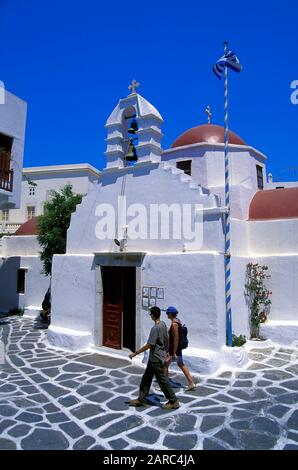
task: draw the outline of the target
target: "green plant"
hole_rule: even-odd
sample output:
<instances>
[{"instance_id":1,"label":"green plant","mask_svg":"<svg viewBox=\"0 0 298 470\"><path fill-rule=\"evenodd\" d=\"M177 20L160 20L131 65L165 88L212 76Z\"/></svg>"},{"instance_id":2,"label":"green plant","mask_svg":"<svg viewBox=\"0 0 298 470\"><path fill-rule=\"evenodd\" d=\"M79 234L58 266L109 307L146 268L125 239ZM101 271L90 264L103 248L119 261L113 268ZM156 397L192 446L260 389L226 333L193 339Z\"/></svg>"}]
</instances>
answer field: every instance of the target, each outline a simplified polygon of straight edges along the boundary
<instances>
[{"instance_id":1,"label":"green plant","mask_svg":"<svg viewBox=\"0 0 298 470\"><path fill-rule=\"evenodd\" d=\"M44 215L39 216L37 223L38 229L38 241L42 249L40 253L40 258L43 264L43 272L46 276L51 274L52 260L54 254L64 254L66 251L66 246L67 230L70 224L71 214L76 210L76 205L81 203L83 194L73 194L72 185L68 184L60 191L52 191L52 197L51 201L46 202L44 206Z\"/></svg>"},{"instance_id":2,"label":"green plant","mask_svg":"<svg viewBox=\"0 0 298 470\"><path fill-rule=\"evenodd\" d=\"M51 291L50 287L49 287L45 295L44 299L42 303L42 309L40 312L40 316L43 321L50 323L51 305Z\"/></svg>"},{"instance_id":3,"label":"green plant","mask_svg":"<svg viewBox=\"0 0 298 470\"><path fill-rule=\"evenodd\" d=\"M272 293L265 285L265 281L271 277L267 272L269 266L261 265L257 263L248 263L246 271L246 277L245 292L250 310L251 336L259 337L259 325L267 320L268 315L271 303L270 297Z\"/></svg>"},{"instance_id":4,"label":"green plant","mask_svg":"<svg viewBox=\"0 0 298 470\"><path fill-rule=\"evenodd\" d=\"M237 336L234 333L232 336L232 346L234 347L238 347L243 346L246 342L247 341L246 336L241 335Z\"/></svg>"},{"instance_id":5,"label":"green plant","mask_svg":"<svg viewBox=\"0 0 298 470\"><path fill-rule=\"evenodd\" d=\"M36 187L37 186L37 182L36 184L33 180L30 179L32 178L26 177L28 184L29 185L33 187Z\"/></svg>"},{"instance_id":6,"label":"green plant","mask_svg":"<svg viewBox=\"0 0 298 470\"><path fill-rule=\"evenodd\" d=\"M8 315L11 316L22 316L24 313L24 309L19 308L16 308L9 310Z\"/></svg>"}]
</instances>

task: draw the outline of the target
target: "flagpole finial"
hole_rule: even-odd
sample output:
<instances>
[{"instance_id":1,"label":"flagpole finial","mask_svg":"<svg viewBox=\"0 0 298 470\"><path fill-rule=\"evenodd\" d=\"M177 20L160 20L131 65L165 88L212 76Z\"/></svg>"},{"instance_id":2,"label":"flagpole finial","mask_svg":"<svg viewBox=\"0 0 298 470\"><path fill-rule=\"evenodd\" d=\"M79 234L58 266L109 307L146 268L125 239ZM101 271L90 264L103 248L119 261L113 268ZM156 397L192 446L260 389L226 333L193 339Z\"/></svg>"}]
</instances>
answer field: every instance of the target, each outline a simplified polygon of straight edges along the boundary
<instances>
[{"instance_id":1,"label":"flagpole finial","mask_svg":"<svg viewBox=\"0 0 298 470\"><path fill-rule=\"evenodd\" d=\"M207 115L207 120L208 124L211 124L211 115L212 117L211 107L212 106L208 105L205 110L205 112Z\"/></svg>"}]
</instances>

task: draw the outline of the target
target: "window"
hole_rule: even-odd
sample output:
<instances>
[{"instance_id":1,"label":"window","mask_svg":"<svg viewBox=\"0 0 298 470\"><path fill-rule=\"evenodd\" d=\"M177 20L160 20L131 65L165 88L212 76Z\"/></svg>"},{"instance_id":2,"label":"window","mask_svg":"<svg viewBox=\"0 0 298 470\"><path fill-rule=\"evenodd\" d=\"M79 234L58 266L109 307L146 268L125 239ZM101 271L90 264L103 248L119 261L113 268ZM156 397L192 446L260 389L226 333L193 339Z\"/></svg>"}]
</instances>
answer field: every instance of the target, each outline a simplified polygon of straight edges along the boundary
<instances>
[{"instance_id":1,"label":"window","mask_svg":"<svg viewBox=\"0 0 298 470\"><path fill-rule=\"evenodd\" d=\"M185 160L183 161L177 162L176 165L177 168L183 170L185 174L186 174L191 176L191 165L192 161L190 160Z\"/></svg>"},{"instance_id":2,"label":"window","mask_svg":"<svg viewBox=\"0 0 298 470\"><path fill-rule=\"evenodd\" d=\"M34 186L30 186L29 189L29 196L34 196L35 194L35 187Z\"/></svg>"},{"instance_id":3,"label":"window","mask_svg":"<svg viewBox=\"0 0 298 470\"><path fill-rule=\"evenodd\" d=\"M0 148L9 153L11 152L13 143L13 138L9 136L5 135L1 133L0 134Z\"/></svg>"},{"instance_id":4,"label":"window","mask_svg":"<svg viewBox=\"0 0 298 470\"><path fill-rule=\"evenodd\" d=\"M27 220L29 220L33 218L34 216L35 218L35 206L27 206Z\"/></svg>"},{"instance_id":5,"label":"window","mask_svg":"<svg viewBox=\"0 0 298 470\"><path fill-rule=\"evenodd\" d=\"M257 183L258 189L262 190L264 188L263 173L263 169L260 165L256 165L257 177Z\"/></svg>"},{"instance_id":6,"label":"window","mask_svg":"<svg viewBox=\"0 0 298 470\"><path fill-rule=\"evenodd\" d=\"M4 173L5 172L10 171L11 165L11 151L13 142L12 138L1 133L0 134L0 172ZM4 178L4 176L1 177Z\"/></svg>"},{"instance_id":7,"label":"window","mask_svg":"<svg viewBox=\"0 0 298 470\"><path fill-rule=\"evenodd\" d=\"M13 188L12 172L11 167L12 166L11 161L11 152L13 143L13 139L10 137L0 133L0 189L11 192Z\"/></svg>"},{"instance_id":8,"label":"window","mask_svg":"<svg viewBox=\"0 0 298 470\"><path fill-rule=\"evenodd\" d=\"M19 268L17 272L17 292L20 293L25 293L25 275L26 269Z\"/></svg>"},{"instance_id":9,"label":"window","mask_svg":"<svg viewBox=\"0 0 298 470\"><path fill-rule=\"evenodd\" d=\"M4 222L8 222L9 220L9 210L7 209L3 210L1 212L1 221Z\"/></svg>"}]
</instances>

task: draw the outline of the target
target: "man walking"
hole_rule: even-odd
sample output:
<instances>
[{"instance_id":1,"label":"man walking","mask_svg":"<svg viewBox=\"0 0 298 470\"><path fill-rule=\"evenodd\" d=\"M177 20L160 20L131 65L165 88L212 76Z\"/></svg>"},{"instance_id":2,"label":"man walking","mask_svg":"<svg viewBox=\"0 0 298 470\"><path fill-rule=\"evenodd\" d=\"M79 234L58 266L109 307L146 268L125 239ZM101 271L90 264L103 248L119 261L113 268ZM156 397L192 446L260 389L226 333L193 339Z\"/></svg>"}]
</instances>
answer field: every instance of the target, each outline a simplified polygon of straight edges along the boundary
<instances>
[{"instance_id":1,"label":"man walking","mask_svg":"<svg viewBox=\"0 0 298 470\"><path fill-rule=\"evenodd\" d=\"M159 385L161 390L169 401L161 407L167 410L178 409L180 405L174 392L170 386L164 372L164 367L167 351L168 336L166 324L162 321L160 321L160 310L157 306L150 309L150 315L155 324L151 329L147 343L141 348L135 352L128 355L130 359L143 352L150 349L148 364L142 378L139 390L139 394L138 399L130 400L129 405L138 407L146 405L146 398L149 393L153 378L155 376Z\"/></svg>"}]
</instances>

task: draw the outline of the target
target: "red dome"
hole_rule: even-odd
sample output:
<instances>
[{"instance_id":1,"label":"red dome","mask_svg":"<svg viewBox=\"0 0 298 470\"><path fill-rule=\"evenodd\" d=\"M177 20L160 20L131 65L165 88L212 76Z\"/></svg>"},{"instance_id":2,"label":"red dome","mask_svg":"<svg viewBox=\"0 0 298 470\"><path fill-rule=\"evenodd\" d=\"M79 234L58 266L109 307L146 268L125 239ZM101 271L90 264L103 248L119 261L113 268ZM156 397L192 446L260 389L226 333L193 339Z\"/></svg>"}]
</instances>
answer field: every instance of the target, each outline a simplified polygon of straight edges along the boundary
<instances>
[{"instance_id":1,"label":"red dome","mask_svg":"<svg viewBox=\"0 0 298 470\"><path fill-rule=\"evenodd\" d=\"M170 147L173 148L204 142L213 143L224 143L224 128L220 126L211 124L207 124L191 128L179 136ZM231 131L229 131L229 143L237 145L247 145L238 135Z\"/></svg>"},{"instance_id":2,"label":"red dome","mask_svg":"<svg viewBox=\"0 0 298 470\"><path fill-rule=\"evenodd\" d=\"M16 235L37 235L37 217L35 217L30 219L19 227L17 231L13 234Z\"/></svg>"},{"instance_id":3,"label":"red dome","mask_svg":"<svg viewBox=\"0 0 298 470\"><path fill-rule=\"evenodd\" d=\"M298 218L298 187L296 188L289 188L268 190L258 191L254 196L250 204L249 211L249 220L253 221L256 220L266 220L281 219Z\"/></svg>"}]
</instances>

